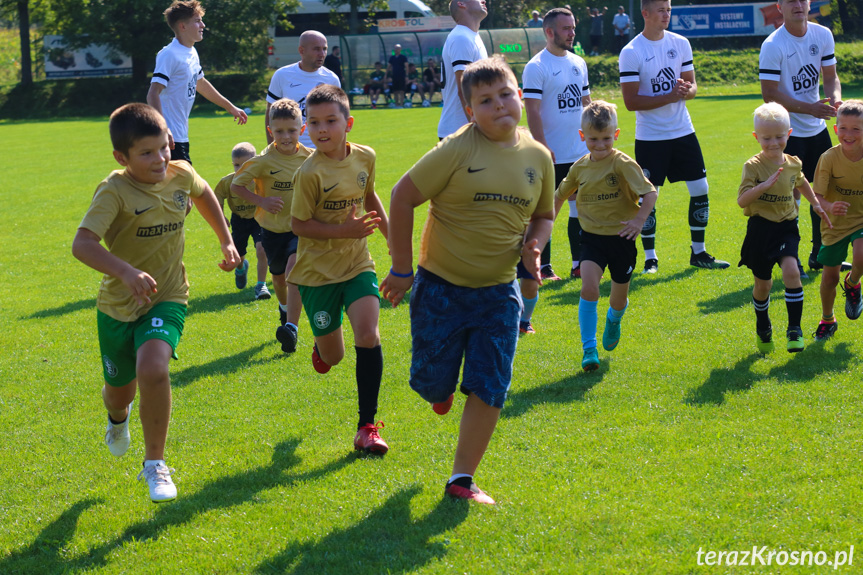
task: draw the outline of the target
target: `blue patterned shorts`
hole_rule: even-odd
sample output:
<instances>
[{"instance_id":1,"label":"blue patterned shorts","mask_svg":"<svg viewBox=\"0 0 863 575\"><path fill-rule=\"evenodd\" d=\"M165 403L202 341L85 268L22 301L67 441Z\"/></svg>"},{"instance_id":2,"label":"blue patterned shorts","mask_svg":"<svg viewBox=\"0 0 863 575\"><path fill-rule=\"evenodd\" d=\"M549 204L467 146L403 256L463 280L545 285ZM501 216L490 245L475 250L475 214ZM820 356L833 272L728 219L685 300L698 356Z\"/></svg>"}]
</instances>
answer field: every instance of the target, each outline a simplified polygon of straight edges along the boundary
<instances>
[{"instance_id":1,"label":"blue patterned shorts","mask_svg":"<svg viewBox=\"0 0 863 575\"><path fill-rule=\"evenodd\" d=\"M468 288L454 285L419 267L413 285L410 306L412 341L412 360L409 384L424 400L435 403L444 401L456 390L463 359L464 363L461 391L465 394L473 393L489 406L502 408L511 382L513 362L518 338L518 324L522 309L522 305L517 282L481 288Z\"/></svg>"}]
</instances>

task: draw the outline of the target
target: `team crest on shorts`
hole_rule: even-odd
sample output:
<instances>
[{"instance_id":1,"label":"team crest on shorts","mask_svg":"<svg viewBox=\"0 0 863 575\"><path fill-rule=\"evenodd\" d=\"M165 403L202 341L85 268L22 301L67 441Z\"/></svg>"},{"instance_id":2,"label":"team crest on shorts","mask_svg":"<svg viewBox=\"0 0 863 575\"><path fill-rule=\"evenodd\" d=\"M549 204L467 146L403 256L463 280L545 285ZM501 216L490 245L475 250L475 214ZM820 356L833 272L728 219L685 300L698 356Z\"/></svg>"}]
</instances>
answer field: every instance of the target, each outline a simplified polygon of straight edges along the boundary
<instances>
[{"instance_id":1,"label":"team crest on shorts","mask_svg":"<svg viewBox=\"0 0 863 575\"><path fill-rule=\"evenodd\" d=\"M618 177L613 173L608 175L607 175L605 179L606 184L611 187L617 187L618 183Z\"/></svg>"},{"instance_id":2,"label":"team crest on shorts","mask_svg":"<svg viewBox=\"0 0 863 575\"><path fill-rule=\"evenodd\" d=\"M105 367L107 375L112 378L116 377L118 373L118 369L111 359L107 355L103 355L103 363Z\"/></svg>"},{"instance_id":3,"label":"team crest on shorts","mask_svg":"<svg viewBox=\"0 0 863 575\"><path fill-rule=\"evenodd\" d=\"M364 171L362 171L358 174L357 179L357 183L360 188L360 189L365 190L366 185L368 180L368 174Z\"/></svg>"},{"instance_id":4,"label":"team crest on shorts","mask_svg":"<svg viewBox=\"0 0 863 575\"><path fill-rule=\"evenodd\" d=\"M526 168L524 173L529 184L534 184L536 180L536 174L537 176L535 169L531 167L527 167L529 168Z\"/></svg>"},{"instance_id":5,"label":"team crest on shorts","mask_svg":"<svg viewBox=\"0 0 863 575\"><path fill-rule=\"evenodd\" d=\"M185 209L186 205L186 198L184 193L180 191L176 191L173 196L173 200L175 204L178 209Z\"/></svg>"},{"instance_id":6,"label":"team crest on shorts","mask_svg":"<svg viewBox=\"0 0 863 575\"><path fill-rule=\"evenodd\" d=\"M809 46L809 53L811 56L815 56L819 54L819 49L817 45L813 44Z\"/></svg>"},{"instance_id":7,"label":"team crest on shorts","mask_svg":"<svg viewBox=\"0 0 863 575\"><path fill-rule=\"evenodd\" d=\"M315 324L319 329L323 329L329 326L331 322L331 317L329 313L325 311L320 311L315 313L313 317Z\"/></svg>"},{"instance_id":8,"label":"team crest on shorts","mask_svg":"<svg viewBox=\"0 0 863 575\"><path fill-rule=\"evenodd\" d=\"M673 49L669 49L667 53L667 57L670 59L675 59L677 56L677 51Z\"/></svg>"}]
</instances>

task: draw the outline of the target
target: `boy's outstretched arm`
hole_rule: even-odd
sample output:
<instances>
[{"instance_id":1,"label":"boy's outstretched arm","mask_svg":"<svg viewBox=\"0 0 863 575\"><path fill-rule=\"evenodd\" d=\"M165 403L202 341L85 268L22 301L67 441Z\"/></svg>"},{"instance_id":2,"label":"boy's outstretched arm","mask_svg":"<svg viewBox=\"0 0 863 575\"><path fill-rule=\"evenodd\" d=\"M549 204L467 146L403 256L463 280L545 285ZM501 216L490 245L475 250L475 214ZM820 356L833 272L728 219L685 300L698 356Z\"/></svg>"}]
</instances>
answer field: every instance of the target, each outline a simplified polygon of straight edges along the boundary
<instances>
[{"instance_id":1,"label":"boy's outstretched arm","mask_svg":"<svg viewBox=\"0 0 863 575\"><path fill-rule=\"evenodd\" d=\"M231 184L231 190L234 194L248 202L270 213L275 214L280 212L284 205L283 199L277 196L262 197L242 186Z\"/></svg>"},{"instance_id":2,"label":"boy's outstretched arm","mask_svg":"<svg viewBox=\"0 0 863 575\"><path fill-rule=\"evenodd\" d=\"M412 246L414 215L414 209L427 201L411 179L409 175L405 173L393 189L390 204L390 222L388 243L392 260L391 272L407 277L398 277L389 272L381 283L379 288L384 298L388 300L395 308L404 298L405 294L412 284L413 280L413 253Z\"/></svg>"},{"instance_id":3,"label":"boy's outstretched arm","mask_svg":"<svg viewBox=\"0 0 863 575\"><path fill-rule=\"evenodd\" d=\"M197 81L196 88L197 92L204 96L208 100L221 107L231 114L235 119L239 125L245 124L248 118L245 112L235 106L226 98L204 77Z\"/></svg>"},{"instance_id":4,"label":"boy's outstretched arm","mask_svg":"<svg viewBox=\"0 0 863 575\"><path fill-rule=\"evenodd\" d=\"M644 224L654 207L657 200L658 195L656 191L652 191L643 195L641 206L635 217L630 220L621 222L624 226L618 235L629 240L635 240L641 232Z\"/></svg>"},{"instance_id":5,"label":"boy's outstretched arm","mask_svg":"<svg viewBox=\"0 0 863 575\"><path fill-rule=\"evenodd\" d=\"M292 232L298 236L314 239L359 239L371 235L381 222L375 211L369 211L357 217L357 207L354 203L344 222L340 224L330 224L318 221L314 219L302 220L292 216Z\"/></svg>"},{"instance_id":6,"label":"boy's outstretched arm","mask_svg":"<svg viewBox=\"0 0 863 575\"><path fill-rule=\"evenodd\" d=\"M131 293L140 306L151 302L149 295L157 291L157 282L147 273L137 269L108 251L101 243L101 238L89 229L79 228L73 241L72 250L74 257L95 270L112 277L119 278Z\"/></svg>"},{"instance_id":7,"label":"boy's outstretched arm","mask_svg":"<svg viewBox=\"0 0 863 575\"><path fill-rule=\"evenodd\" d=\"M540 270L541 266L540 259L541 254L550 237L555 217L556 209L553 211L533 214L527 228L524 244L521 253L522 262L526 269L536 280L539 285L542 285Z\"/></svg>"},{"instance_id":8,"label":"boy's outstretched arm","mask_svg":"<svg viewBox=\"0 0 863 575\"><path fill-rule=\"evenodd\" d=\"M784 168L780 168L767 179L763 182L753 186L738 196L737 201L738 205L742 208L745 208L760 197L765 192L771 188L776 182L780 176ZM741 187L743 187L753 181L745 179Z\"/></svg>"},{"instance_id":9,"label":"boy's outstretched arm","mask_svg":"<svg viewBox=\"0 0 863 575\"><path fill-rule=\"evenodd\" d=\"M224 256L224 260L217 265L224 271L230 271L236 268L239 264L241 260L232 239L223 213L210 186L207 184L202 195L195 199L195 204L204 219L216 233L220 243L221 250Z\"/></svg>"},{"instance_id":10,"label":"boy's outstretched arm","mask_svg":"<svg viewBox=\"0 0 863 575\"><path fill-rule=\"evenodd\" d=\"M831 221L819 198L823 201L823 198L821 198L815 194L805 177L801 176L800 182L796 187L812 206L814 211L820 216L823 221L827 223L829 228L834 229Z\"/></svg>"}]
</instances>

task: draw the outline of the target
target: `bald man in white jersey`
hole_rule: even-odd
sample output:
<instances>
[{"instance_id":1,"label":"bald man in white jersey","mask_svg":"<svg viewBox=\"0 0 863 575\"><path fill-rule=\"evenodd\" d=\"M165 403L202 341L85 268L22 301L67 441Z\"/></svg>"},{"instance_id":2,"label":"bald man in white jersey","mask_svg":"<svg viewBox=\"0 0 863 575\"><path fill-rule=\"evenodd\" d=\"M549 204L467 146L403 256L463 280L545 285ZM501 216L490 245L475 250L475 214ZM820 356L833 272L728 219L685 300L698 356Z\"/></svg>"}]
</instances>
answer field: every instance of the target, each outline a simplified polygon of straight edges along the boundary
<instances>
[{"instance_id":1,"label":"bald man in white jersey","mask_svg":"<svg viewBox=\"0 0 863 575\"><path fill-rule=\"evenodd\" d=\"M321 84L328 84L341 87L339 77L332 71L324 67L324 61L327 55L327 38L318 31L309 30L301 34L298 50L301 58L299 62L281 68L274 73L266 96L267 104L267 112L265 116L265 126L269 127L269 111L272 104L281 98L288 98L298 103L303 115L303 124L306 119L305 98L312 89ZM300 137L300 142L311 150L315 148L306 129ZM267 130L267 143L272 144L273 138Z\"/></svg>"},{"instance_id":2,"label":"bald man in white jersey","mask_svg":"<svg viewBox=\"0 0 863 575\"><path fill-rule=\"evenodd\" d=\"M809 182L813 181L817 163L821 155L833 145L825 120L836 116L836 111L841 104L841 84L837 74L833 35L828 28L807 20L810 7L809 0L780 0L777 4L784 18L784 24L773 32L762 44L759 62L759 76L764 102L777 102L790 113L792 131L785 150L786 154L796 156L803 162L803 173ZM820 218L810 206L812 226L812 250L809 259L809 268L817 270L823 266L815 259L821 245ZM819 80L823 78L825 98L820 97Z\"/></svg>"}]
</instances>

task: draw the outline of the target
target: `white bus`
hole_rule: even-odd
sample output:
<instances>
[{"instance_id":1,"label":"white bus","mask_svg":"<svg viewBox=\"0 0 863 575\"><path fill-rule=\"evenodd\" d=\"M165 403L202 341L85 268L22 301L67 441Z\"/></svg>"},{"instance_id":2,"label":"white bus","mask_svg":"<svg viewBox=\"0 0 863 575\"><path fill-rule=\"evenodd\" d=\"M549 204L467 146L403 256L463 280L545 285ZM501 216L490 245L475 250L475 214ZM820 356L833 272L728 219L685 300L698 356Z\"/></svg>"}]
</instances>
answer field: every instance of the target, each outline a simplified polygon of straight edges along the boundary
<instances>
[{"instance_id":1,"label":"white bus","mask_svg":"<svg viewBox=\"0 0 863 575\"><path fill-rule=\"evenodd\" d=\"M329 49L339 44L339 34L344 31L330 24L330 6L320 1L303 1L296 13L289 14L287 18L294 26L289 31L278 25L268 29L272 40L269 50L268 65L272 68L278 68L298 61L299 34L307 30L315 30L327 35ZM380 19L431 17L435 16L431 9L420 0L388 0L388 10L375 12L373 18L376 21ZM350 14L350 4L342 4L337 11L347 20ZM361 23L370 17L367 10L360 10L359 17Z\"/></svg>"}]
</instances>

